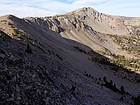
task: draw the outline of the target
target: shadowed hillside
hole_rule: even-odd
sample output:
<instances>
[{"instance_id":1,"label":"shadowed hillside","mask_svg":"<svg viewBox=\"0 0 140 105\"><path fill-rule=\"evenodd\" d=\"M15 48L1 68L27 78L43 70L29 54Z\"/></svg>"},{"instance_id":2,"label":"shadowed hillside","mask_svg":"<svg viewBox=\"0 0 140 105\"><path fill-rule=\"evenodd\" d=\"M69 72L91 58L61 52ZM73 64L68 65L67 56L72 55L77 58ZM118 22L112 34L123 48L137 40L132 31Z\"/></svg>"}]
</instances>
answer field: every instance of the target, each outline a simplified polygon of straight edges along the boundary
<instances>
[{"instance_id":1,"label":"shadowed hillside","mask_svg":"<svg viewBox=\"0 0 140 105\"><path fill-rule=\"evenodd\" d=\"M139 34L134 34L139 28L133 19L122 17L112 16L103 14L96 11L91 8L85 8L60 16L40 18L28 18L20 19L14 16L10 15L0 17L0 80L0 104L29 104L56 105L60 104L69 105L81 105L98 104L105 105L103 104L112 105L127 105L132 103L138 103L139 97L136 98L140 91L139 85L140 81L139 68L139 55L137 50L128 51L122 48L122 46L126 48L132 46L133 41L131 41L130 45L123 40L129 40L126 37L130 37L133 35L137 46L139 42ZM131 28L136 28L131 33L126 25L130 25ZM117 43L120 37L124 37L126 38ZM114 26L114 29L109 27ZM129 46L123 46L127 44Z\"/></svg>"}]
</instances>

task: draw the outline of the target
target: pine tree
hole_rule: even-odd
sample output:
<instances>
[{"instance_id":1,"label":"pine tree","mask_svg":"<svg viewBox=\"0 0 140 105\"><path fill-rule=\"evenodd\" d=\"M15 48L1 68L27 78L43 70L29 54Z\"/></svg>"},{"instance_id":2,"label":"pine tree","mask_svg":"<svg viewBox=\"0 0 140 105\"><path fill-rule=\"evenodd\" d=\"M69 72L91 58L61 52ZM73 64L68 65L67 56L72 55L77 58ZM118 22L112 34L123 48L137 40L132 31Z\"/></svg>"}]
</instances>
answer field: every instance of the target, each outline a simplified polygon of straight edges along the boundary
<instances>
[{"instance_id":1,"label":"pine tree","mask_svg":"<svg viewBox=\"0 0 140 105\"><path fill-rule=\"evenodd\" d=\"M32 50L29 44L28 43L25 51L28 53L32 54Z\"/></svg>"},{"instance_id":2,"label":"pine tree","mask_svg":"<svg viewBox=\"0 0 140 105\"><path fill-rule=\"evenodd\" d=\"M124 87L122 86L120 87L121 93L122 94L124 94L125 90L124 92Z\"/></svg>"},{"instance_id":3,"label":"pine tree","mask_svg":"<svg viewBox=\"0 0 140 105\"><path fill-rule=\"evenodd\" d=\"M103 78L104 82L106 82L106 77Z\"/></svg>"}]
</instances>

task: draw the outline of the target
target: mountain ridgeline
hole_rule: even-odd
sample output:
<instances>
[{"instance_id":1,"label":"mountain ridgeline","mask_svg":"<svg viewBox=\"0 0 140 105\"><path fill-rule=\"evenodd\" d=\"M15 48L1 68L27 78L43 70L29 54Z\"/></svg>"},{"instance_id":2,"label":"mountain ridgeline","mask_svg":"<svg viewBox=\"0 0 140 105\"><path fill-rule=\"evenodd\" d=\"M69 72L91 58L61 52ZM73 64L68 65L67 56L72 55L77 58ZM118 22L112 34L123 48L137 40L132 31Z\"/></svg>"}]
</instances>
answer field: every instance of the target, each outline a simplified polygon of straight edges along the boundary
<instances>
[{"instance_id":1,"label":"mountain ridgeline","mask_svg":"<svg viewBox=\"0 0 140 105\"><path fill-rule=\"evenodd\" d=\"M11 15L0 16L0 94L0 104L11 105L21 104L46 105L130 105L139 105L140 83L140 18L136 17L113 16L101 13L89 7L85 7L66 14L46 17L33 17L21 18Z\"/></svg>"}]
</instances>

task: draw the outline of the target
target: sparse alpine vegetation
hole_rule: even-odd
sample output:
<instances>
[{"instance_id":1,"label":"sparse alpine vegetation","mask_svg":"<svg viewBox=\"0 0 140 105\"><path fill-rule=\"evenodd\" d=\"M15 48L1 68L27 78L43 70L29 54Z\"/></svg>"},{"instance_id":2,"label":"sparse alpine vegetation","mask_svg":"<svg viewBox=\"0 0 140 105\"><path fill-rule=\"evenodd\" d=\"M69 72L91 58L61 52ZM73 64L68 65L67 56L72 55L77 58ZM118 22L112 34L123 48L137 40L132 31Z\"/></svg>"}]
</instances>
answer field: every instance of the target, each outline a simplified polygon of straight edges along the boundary
<instances>
[{"instance_id":1,"label":"sparse alpine vegetation","mask_svg":"<svg viewBox=\"0 0 140 105\"><path fill-rule=\"evenodd\" d=\"M140 54L140 32L138 31L137 30L137 34L132 36L126 37L128 36L121 36L123 37L115 35L110 35L114 42L121 46L122 50L125 50L132 54L139 56Z\"/></svg>"},{"instance_id":2,"label":"sparse alpine vegetation","mask_svg":"<svg viewBox=\"0 0 140 105\"><path fill-rule=\"evenodd\" d=\"M85 7L66 14L47 17L35 17L21 18L11 15L1 16L0 19L0 104L5 105L27 104L28 105L103 105L139 105L140 81L140 26L135 23L140 23L140 18L133 18L117 16L113 16L101 13L89 7Z\"/></svg>"}]
</instances>

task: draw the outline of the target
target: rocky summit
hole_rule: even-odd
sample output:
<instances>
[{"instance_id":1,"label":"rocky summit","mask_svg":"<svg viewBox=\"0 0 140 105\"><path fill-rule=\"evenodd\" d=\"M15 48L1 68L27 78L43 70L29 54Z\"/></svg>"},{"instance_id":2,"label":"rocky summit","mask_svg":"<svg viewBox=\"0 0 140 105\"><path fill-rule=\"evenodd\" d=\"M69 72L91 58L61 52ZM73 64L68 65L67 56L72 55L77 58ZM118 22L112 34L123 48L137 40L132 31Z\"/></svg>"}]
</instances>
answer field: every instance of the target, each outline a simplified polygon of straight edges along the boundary
<instances>
[{"instance_id":1,"label":"rocky summit","mask_svg":"<svg viewBox=\"0 0 140 105\"><path fill-rule=\"evenodd\" d=\"M0 105L139 105L140 101L140 18L108 15L97 11L89 7L85 7L66 14L46 17L33 17L21 18L11 15L0 16Z\"/></svg>"}]
</instances>

